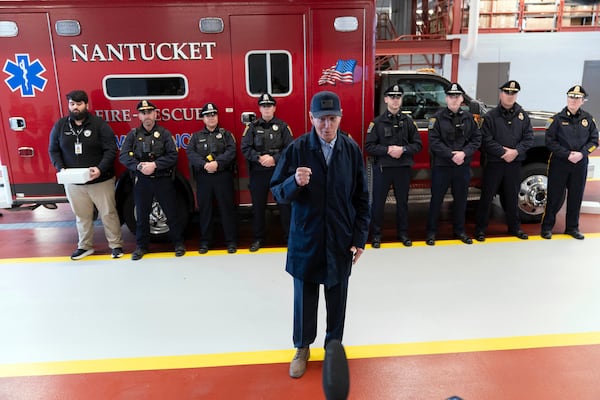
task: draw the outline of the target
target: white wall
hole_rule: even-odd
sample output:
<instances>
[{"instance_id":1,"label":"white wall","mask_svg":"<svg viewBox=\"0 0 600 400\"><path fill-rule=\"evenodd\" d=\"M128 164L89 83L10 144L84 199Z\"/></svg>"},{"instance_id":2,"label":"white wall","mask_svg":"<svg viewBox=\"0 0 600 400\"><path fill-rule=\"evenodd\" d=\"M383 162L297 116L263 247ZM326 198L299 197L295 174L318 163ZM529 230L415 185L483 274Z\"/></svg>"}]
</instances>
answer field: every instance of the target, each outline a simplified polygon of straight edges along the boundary
<instances>
[{"instance_id":1,"label":"white wall","mask_svg":"<svg viewBox=\"0 0 600 400\"><path fill-rule=\"evenodd\" d=\"M566 104L566 91L575 84L580 84L583 78L584 60L600 60L600 32L569 32L547 33L517 33L479 34L476 47L470 59L460 58L458 79L460 84L469 94L474 95L476 91L478 63L503 62L510 62L510 78L518 81L521 86L518 101L525 109L531 110L560 111ZM451 63L451 56L446 56L444 60L444 76L450 79ZM461 35L461 53L467 45L467 35ZM600 96L600 92L594 95ZM594 115L598 119L600 115Z\"/></svg>"}]
</instances>

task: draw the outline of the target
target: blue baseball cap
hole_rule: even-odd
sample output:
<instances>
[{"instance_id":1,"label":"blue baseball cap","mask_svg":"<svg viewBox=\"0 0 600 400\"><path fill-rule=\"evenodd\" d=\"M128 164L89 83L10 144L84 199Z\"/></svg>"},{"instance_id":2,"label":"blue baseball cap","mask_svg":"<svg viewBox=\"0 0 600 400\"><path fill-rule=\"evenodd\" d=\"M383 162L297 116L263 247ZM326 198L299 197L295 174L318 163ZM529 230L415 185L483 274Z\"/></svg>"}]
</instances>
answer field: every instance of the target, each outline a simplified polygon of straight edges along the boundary
<instances>
[{"instance_id":1,"label":"blue baseball cap","mask_svg":"<svg viewBox=\"0 0 600 400\"><path fill-rule=\"evenodd\" d=\"M323 116L342 116L340 100L337 94L329 91L323 91L315 94L311 101L310 111L315 118L319 118Z\"/></svg>"}]
</instances>

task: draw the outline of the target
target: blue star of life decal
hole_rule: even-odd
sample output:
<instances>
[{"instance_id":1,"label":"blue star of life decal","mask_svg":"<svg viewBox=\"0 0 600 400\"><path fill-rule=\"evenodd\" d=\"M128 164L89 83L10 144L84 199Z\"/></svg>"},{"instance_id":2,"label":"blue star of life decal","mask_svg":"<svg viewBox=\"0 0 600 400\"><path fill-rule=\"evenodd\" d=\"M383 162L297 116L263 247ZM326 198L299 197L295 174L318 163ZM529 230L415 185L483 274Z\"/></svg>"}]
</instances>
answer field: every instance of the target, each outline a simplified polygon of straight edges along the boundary
<instances>
[{"instance_id":1,"label":"blue star of life decal","mask_svg":"<svg viewBox=\"0 0 600 400\"><path fill-rule=\"evenodd\" d=\"M19 88L22 97L35 97L36 89L43 92L48 80L41 76L46 70L38 58L31 62L29 54L15 54L15 61L7 60L2 70L10 76L4 80L13 93Z\"/></svg>"}]
</instances>

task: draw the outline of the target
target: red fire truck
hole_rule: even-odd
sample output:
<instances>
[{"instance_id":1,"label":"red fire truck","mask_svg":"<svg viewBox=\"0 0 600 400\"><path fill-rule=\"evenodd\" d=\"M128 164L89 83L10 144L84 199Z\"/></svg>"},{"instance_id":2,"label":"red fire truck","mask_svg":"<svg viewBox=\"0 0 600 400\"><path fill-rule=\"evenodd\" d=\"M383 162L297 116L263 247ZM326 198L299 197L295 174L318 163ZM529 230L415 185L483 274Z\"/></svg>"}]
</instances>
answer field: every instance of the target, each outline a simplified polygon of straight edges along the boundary
<instances>
[{"instance_id":1,"label":"red fire truck","mask_svg":"<svg viewBox=\"0 0 600 400\"><path fill-rule=\"evenodd\" d=\"M267 0L217 2L213 0L176 0L165 2L152 0L88 1L0 0L0 127L0 208L34 208L41 205L51 208L66 200L62 185L58 184L48 154L48 136L54 122L68 112L65 94L74 89L84 89L90 97L90 110L112 125L119 148L129 130L139 125L135 107L140 99L149 99L159 107L160 122L174 134L179 149L179 171L176 178L179 211L183 221L195 210L195 203L185 151L191 134L202 127L200 111L203 104L214 101L219 108L220 125L232 131L239 143L247 120L257 111L257 97L266 90L278 99L277 115L288 123L296 137L311 128L307 118L311 95L321 90L332 90L341 96L344 115L341 128L362 145L367 126L374 116L374 106L383 102L376 85L402 84L407 94L403 111L412 114L419 125L424 145L427 141L426 118L443 106L443 87L448 81L435 74L378 74L374 71L376 0L301 0L290 2ZM535 221L541 216L545 202L545 163L547 159L540 122L535 147L529 155L520 206L524 220ZM135 214L130 180L118 164L120 176L115 190L120 216L131 230L135 230ZM238 148L236 191L239 205L250 205L246 163ZM413 187L415 192L429 188L428 151L424 148L415 165ZM160 207L155 207L151 217L152 235L164 235L168 229ZM474 185L477 185L478 165L474 165Z\"/></svg>"},{"instance_id":2,"label":"red fire truck","mask_svg":"<svg viewBox=\"0 0 600 400\"><path fill-rule=\"evenodd\" d=\"M172 132L180 149L177 182L179 211L185 216L194 211L194 199L185 149L192 133L202 128L200 110L205 102L214 102L219 108L220 125L232 131L239 144L244 128L243 119L258 111L257 96L266 90L278 99L277 115L288 123L296 137L309 129L308 110L312 95L321 90L334 90L343 100L344 117L342 129L349 132L361 144L366 127L373 117L375 0L301 0L292 2L263 0L251 1L178 0L166 2L149 0L103 1L0 1L0 76L0 145L1 183L0 208L50 206L66 201L62 185L57 184L56 176L48 155L48 137L53 123L68 112L65 94L74 89L86 90L90 98L90 110L108 122L115 132L117 144L121 145L127 133L139 123L135 106L140 99L151 99L159 108L160 123ZM121 174L116 189L120 215L130 228L134 227L134 213L131 189L126 174ZM238 201L240 205L250 204L246 163L238 148ZM167 227L160 221L161 215L153 215L153 235Z\"/></svg>"}]
</instances>

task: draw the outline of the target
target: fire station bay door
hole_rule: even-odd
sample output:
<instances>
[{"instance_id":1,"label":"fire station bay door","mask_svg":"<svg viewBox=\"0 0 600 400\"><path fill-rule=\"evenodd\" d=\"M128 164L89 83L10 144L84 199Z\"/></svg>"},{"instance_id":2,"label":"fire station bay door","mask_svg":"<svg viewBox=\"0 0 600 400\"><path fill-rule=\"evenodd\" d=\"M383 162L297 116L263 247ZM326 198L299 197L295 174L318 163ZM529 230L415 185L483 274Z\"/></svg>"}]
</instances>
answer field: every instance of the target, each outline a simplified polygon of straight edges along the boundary
<instances>
[{"instance_id":1,"label":"fire station bay door","mask_svg":"<svg viewBox=\"0 0 600 400\"><path fill-rule=\"evenodd\" d=\"M56 183L56 172L50 161L48 153L48 137L53 124L60 116L53 58L50 37L48 16L44 13L37 13L17 14L0 14L0 116L0 164L7 166L11 186L18 199L25 201L26 197L34 197L51 195L61 191L61 186Z\"/></svg>"}]
</instances>

